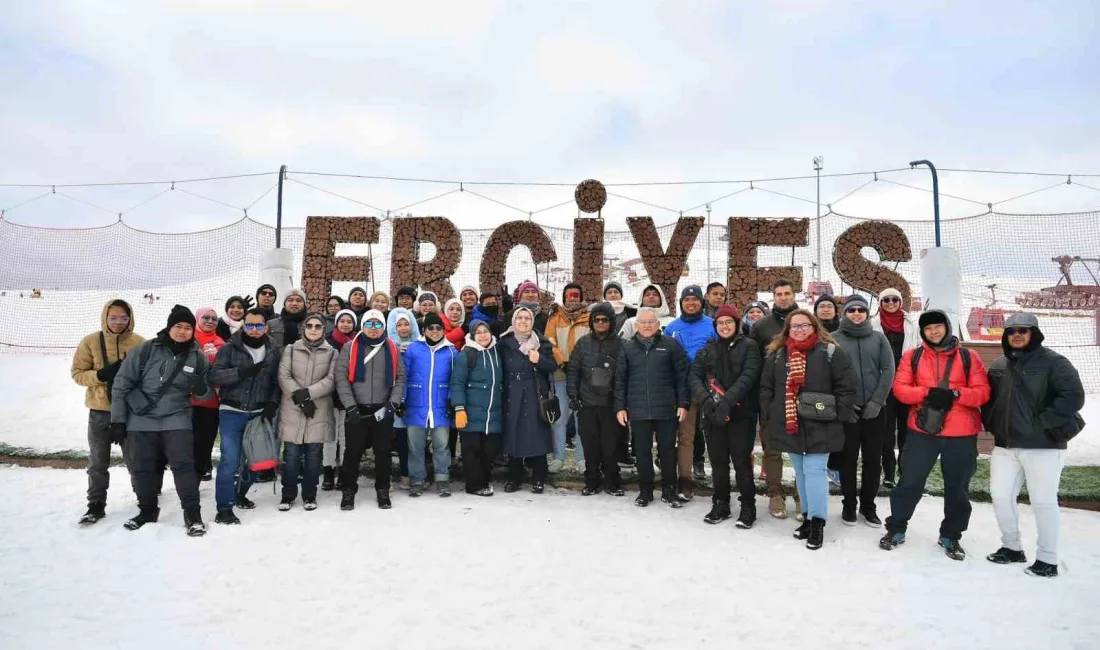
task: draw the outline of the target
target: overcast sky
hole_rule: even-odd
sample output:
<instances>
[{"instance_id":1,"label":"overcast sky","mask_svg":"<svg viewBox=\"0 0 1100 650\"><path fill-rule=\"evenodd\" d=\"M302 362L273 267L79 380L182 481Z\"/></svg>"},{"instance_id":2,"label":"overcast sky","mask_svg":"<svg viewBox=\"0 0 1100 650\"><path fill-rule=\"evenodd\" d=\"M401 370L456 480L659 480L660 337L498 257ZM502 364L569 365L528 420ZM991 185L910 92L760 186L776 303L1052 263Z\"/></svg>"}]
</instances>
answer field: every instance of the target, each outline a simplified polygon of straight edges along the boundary
<instances>
[{"instance_id":1,"label":"overcast sky","mask_svg":"<svg viewBox=\"0 0 1100 650\"><path fill-rule=\"evenodd\" d=\"M929 158L942 168L977 168L1100 174L1100 32L1095 1L1021 2L644 2L337 2L192 0L185 2L36 2L7 2L0 26L0 182L44 184L176 179L291 169L285 204L285 223L300 226L308 214L377 214L370 209L293 181L302 181L388 211L458 188L453 185L387 182L300 175L305 171L476 181L551 181L567 187L473 187L477 193L520 209L515 211L466 192L405 209L417 215L446 215L465 227L488 227L572 199L572 185L588 177L614 182L744 179L813 174L812 157L825 156L825 173L906 167L912 159ZM67 189L13 209L49 189L0 188L0 206L14 222L56 226L99 226L150 197L123 217L136 227L160 231L194 230L233 222L252 201L251 218L274 223L273 173L265 177L178 186L235 207L222 206L163 186ZM613 187L612 192L671 210L611 197L604 216L651 215L659 222L743 187L736 185ZM760 184L809 202L751 190L712 204L715 216L813 216L814 181ZM930 218L931 196L880 181L837 203L838 212L880 218ZM944 173L940 190L984 203L993 202L1067 180ZM1100 207L1100 193L1074 183L1004 204L1005 212L1081 210ZM821 200L828 204L872 178L824 179ZM570 205L535 214L540 223L568 226L577 211ZM944 216L982 213L984 206L944 197ZM929 188L928 172L904 172L882 178ZM1100 189L1100 177L1080 181Z\"/></svg>"}]
</instances>

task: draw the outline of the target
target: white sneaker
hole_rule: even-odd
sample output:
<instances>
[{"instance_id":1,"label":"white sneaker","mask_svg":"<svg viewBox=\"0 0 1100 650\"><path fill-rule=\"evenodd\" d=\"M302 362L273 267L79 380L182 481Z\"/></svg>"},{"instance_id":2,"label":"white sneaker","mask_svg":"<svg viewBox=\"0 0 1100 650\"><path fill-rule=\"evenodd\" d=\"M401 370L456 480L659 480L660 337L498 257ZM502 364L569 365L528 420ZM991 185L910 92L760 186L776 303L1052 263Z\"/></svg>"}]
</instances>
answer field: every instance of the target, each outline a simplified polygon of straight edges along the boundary
<instances>
[{"instance_id":1,"label":"white sneaker","mask_svg":"<svg viewBox=\"0 0 1100 650\"><path fill-rule=\"evenodd\" d=\"M564 464L562 460L554 459L549 465L548 469L549 473L558 473L562 471Z\"/></svg>"}]
</instances>

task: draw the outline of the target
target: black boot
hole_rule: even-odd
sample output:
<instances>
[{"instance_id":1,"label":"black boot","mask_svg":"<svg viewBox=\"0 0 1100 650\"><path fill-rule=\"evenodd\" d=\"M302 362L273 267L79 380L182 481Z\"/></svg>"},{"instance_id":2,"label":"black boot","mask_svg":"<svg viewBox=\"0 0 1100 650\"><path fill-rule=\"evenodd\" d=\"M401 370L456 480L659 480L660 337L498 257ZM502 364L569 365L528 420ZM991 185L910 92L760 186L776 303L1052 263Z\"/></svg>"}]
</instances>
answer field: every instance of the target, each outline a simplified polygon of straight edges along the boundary
<instances>
[{"instance_id":1,"label":"black boot","mask_svg":"<svg viewBox=\"0 0 1100 650\"><path fill-rule=\"evenodd\" d=\"M349 511L354 510L355 493L349 490L345 490L343 493L340 505L340 509L343 511Z\"/></svg>"},{"instance_id":2,"label":"black boot","mask_svg":"<svg viewBox=\"0 0 1100 650\"><path fill-rule=\"evenodd\" d=\"M844 505L842 509L842 515L841 517L844 524L851 526L855 526L857 522L857 510L855 505Z\"/></svg>"},{"instance_id":3,"label":"black boot","mask_svg":"<svg viewBox=\"0 0 1100 650\"><path fill-rule=\"evenodd\" d=\"M667 489L663 489L662 492L661 500L667 504L672 508L678 509L683 507L683 502L678 494L675 490Z\"/></svg>"},{"instance_id":4,"label":"black boot","mask_svg":"<svg viewBox=\"0 0 1100 650\"><path fill-rule=\"evenodd\" d=\"M153 523L158 520L160 510L158 506L151 508L141 508L138 514L129 520L124 525L125 528L132 531L137 530L147 523Z\"/></svg>"},{"instance_id":5,"label":"black boot","mask_svg":"<svg viewBox=\"0 0 1100 650\"><path fill-rule=\"evenodd\" d=\"M1058 577L1058 568L1056 564L1051 564L1036 560L1033 564L1023 571L1028 574L1035 577L1054 578Z\"/></svg>"},{"instance_id":6,"label":"black boot","mask_svg":"<svg viewBox=\"0 0 1100 650\"><path fill-rule=\"evenodd\" d=\"M1026 556L1024 552L1010 549L1006 547L1002 547L987 556L987 560L997 564L1026 563Z\"/></svg>"},{"instance_id":7,"label":"black boot","mask_svg":"<svg viewBox=\"0 0 1100 650\"><path fill-rule=\"evenodd\" d=\"M741 505L740 515L735 523L736 528L747 529L752 528L756 521L757 515L755 503Z\"/></svg>"},{"instance_id":8,"label":"black boot","mask_svg":"<svg viewBox=\"0 0 1100 650\"><path fill-rule=\"evenodd\" d=\"M633 505L640 507L647 507L653 500L653 495L652 491L648 490L642 490L636 498Z\"/></svg>"},{"instance_id":9,"label":"black boot","mask_svg":"<svg viewBox=\"0 0 1100 650\"><path fill-rule=\"evenodd\" d=\"M207 528L201 517L201 511L199 507L188 508L184 513L184 523L187 530L187 535L193 537L200 537L206 534Z\"/></svg>"},{"instance_id":10,"label":"black boot","mask_svg":"<svg viewBox=\"0 0 1100 650\"><path fill-rule=\"evenodd\" d=\"M826 523L826 519L814 518L810 522L810 529L809 536L806 543L806 547L812 550L816 550L821 548L823 544L824 530Z\"/></svg>"},{"instance_id":11,"label":"black boot","mask_svg":"<svg viewBox=\"0 0 1100 650\"><path fill-rule=\"evenodd\" d=\"M335 469L332 467L323 467L323 472L321 488L324 491L332 491L335 486L334 480L335 478Z\"/></svg>"},{"instance_id":12,"label":"black boot","mask_svg":"<svg viewBox=\"0 0 1100 650\"><path fill-rule=\"evenodd\" d=\"M380 490L376 490L376 496L377 504L379 509L391 509L392 505L388 490L378 489Z\"/></svg>"},{"instance_id":13,"label":"black boot","mask_svg":"<svg viewBox=\"0 0 1100 650\"><path fill-rule=\"evenodd\" d=\"M236 516L232 509L228 509L226 510L220 510L216 513L215 522L216 524L229 525L240 525L241 523L240 519Z\"/></svg>"},{"instance_id":14,"label":"black boot","mask_svg":"<svg viewBox=\"0 0 1100 650\"><path fill-rule=\"evenodd\" d=\"M105 517L105 503L101 502L96 502L94 503L89 503L87 512L83 515L79 521L79 525L90 525L95 523Z\"/></svg>"},{"instance_id":15,"label":"black boot","mask_svg":"<svg viewBox=\"0 0 1100 650\"><path fill-rule=\"evenodd\" d=\"M704 521L709 524L717 524L732 517L729 501L723 500L715 499L709 513L704 517Z\"/></svg>"},{"instance_id":16,"label":"black boot","mask_svg":"<svg viewBox=\"0 0 1100 650\"><path fill-rule=\"evenodd\" d=\"M795 539L800 540L806 540L810 537L811 525L811 518L805 518L793 534Z\"/></svg>"}]
</instances>

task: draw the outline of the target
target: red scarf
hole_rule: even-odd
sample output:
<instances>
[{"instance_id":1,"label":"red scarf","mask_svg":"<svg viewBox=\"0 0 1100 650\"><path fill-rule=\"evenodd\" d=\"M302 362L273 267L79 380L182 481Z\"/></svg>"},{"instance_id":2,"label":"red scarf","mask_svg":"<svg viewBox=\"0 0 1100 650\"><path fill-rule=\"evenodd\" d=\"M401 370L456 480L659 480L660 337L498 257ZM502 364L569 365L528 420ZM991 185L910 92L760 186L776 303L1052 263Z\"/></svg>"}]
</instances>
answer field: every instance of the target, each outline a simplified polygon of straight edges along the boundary
<instances>
[{"instance_id":1,"label":"red scarf","mask_svg":"<svg viewBox=\"0 0 1100 650\"><path fill-rule=\"evenodd\" d=\"M903 310L899 310L893 313L886 312L885 310L880 310L879 316L882 327L885 332L898 333L904 333L904 324L905 320Z\"/></svg>"},{"instance_id":2,"label":"red scarf","mask_svg":"<svg viewBox=\"0 0 1100 650\"><path fill-rule=\"evenodd\" d=\"M352 339L352 335L346 334L338 329L334 329L330 334L331 339L335 342L340 349Z\"/></svg>"},{"instance_id":3,"label":"red scarf","mask_svg":"<svg viewBox=\"0 0 1100 650\"><path fill-rule=\"evenodd\" d=\"M806 355L818 343L818 336L815 331L810 337L801 342L788 338L786 344L788 357L787 362L787 374L785 390L785 429L788 434L795 435L798 431L797 397L805 383L806 363Z\"/></svg>"}]
</instances>

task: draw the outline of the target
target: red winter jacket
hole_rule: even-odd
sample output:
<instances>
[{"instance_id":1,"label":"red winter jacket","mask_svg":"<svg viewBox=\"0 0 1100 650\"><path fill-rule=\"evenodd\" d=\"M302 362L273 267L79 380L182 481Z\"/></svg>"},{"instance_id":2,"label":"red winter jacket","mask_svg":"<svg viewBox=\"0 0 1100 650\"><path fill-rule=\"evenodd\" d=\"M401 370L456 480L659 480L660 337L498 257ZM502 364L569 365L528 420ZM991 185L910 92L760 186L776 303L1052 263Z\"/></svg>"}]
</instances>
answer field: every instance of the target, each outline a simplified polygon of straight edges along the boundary
<instances>
[{"instance_id":1,"label":"red winter jacket","mask_svg":"<svg viewBox=\"0 0 1100 650\"><path fill-rule=\"evenodd\" d=\"M453 344L457 350L461 351L465 343L465 338L466 334L462 325L455 325L451 324L449 319L444 316L442 319L445 332L445 338Z\"/></svg>"},{"instance_id":2,"label":"red winter jacket","mask_svg":"<svg viewBox=\"0 0 1100 650\"><path fill-rule=\"evenodd\" d=\"M196 328L194 332L195 340L206 356L209 362L213 364L218 350L224 346L224 340L217 335L216 332L205 333ZM215 409L219 407L219 401L215 390L213 396L207 400L199 402L193 396L190 400L192 406Z\"/></svg>"},{"instance_id":3,"label":"red winter jacket","mask_svg":"<svg viewBox=\"0 0 1100 650\"><path fill-rule=\"evenodd\" d=\"M967 354L971 355L970 376L966 377L961 356L957 358L952 368L948 386L959 393L946 417L941 435L947 437L963 437L976 435L983 430L980 409L990 398L991 390L986 371L976 352L964 349L958 344L946 351L939 351L922 342L922 352L915 376L912 370L912 357L916 349L905 351L897 368L892 391L900 402L914 406L909 410L908 425L910 430L924 433L917 425L917 414L930 389L939 385L949 358L956 354Z\"/></svg>"}]
</instances>

